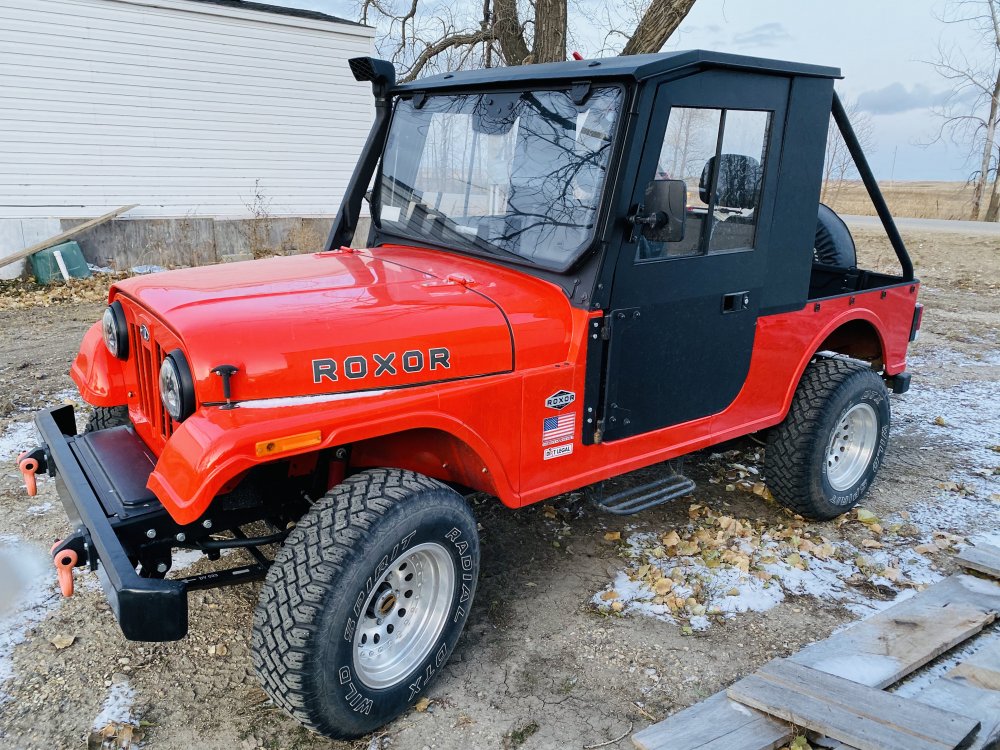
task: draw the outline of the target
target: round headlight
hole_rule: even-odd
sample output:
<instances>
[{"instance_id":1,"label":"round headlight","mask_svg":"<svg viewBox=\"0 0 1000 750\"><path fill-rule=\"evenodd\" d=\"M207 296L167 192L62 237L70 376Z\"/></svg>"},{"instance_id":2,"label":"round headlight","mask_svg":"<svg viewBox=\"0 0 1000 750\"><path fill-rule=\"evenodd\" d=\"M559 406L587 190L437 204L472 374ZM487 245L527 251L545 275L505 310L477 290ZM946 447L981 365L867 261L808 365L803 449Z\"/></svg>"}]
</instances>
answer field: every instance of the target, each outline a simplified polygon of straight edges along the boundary
<instances>
[{"instance_id":1,"label":"round headlight","mask_svg":"<svg viewBox=\"0 0 1000 750\"><path fill-rule=\"evenodd\" d=\"M168 415L175 421L179 422L188 417L194 410L195 405L193 380L186 360L180 349L175 349L164 358L159 372L159 385L161 400Z\"/></svg>"},{"instance_id":2,"label":"round headlight","mask_svg":"<svg viewBox=\"0 0 1000 750\"><path fill-rule=\"evenodd\" d=\"M117 358L124 360L128 358L128 339L127 326L123 309L121 303L116 300L105 310L102 320L102 332L105 343L110 353Z\"/></svg>"}]
</instances>

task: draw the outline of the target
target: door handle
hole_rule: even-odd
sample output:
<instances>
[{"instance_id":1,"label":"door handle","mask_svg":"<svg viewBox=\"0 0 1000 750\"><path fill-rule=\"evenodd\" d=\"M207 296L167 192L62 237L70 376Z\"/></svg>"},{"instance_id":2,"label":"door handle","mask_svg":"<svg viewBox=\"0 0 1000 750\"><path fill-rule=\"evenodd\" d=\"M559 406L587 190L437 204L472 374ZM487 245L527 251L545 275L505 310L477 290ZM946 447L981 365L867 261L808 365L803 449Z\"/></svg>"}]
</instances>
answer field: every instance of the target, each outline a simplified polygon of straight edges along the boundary
<instances>
[{"instance_id":1,"label":"door handle","mask_svg":"<svg viewBox=\"0 0 1000 750\"><path fill-rule=\"evenodd\" d=\"M739 291L723 295L722 300L722 313L724 314L737 312L745 310L749 307L750 303L749 291Z\"/></svg>"}]
</instances>

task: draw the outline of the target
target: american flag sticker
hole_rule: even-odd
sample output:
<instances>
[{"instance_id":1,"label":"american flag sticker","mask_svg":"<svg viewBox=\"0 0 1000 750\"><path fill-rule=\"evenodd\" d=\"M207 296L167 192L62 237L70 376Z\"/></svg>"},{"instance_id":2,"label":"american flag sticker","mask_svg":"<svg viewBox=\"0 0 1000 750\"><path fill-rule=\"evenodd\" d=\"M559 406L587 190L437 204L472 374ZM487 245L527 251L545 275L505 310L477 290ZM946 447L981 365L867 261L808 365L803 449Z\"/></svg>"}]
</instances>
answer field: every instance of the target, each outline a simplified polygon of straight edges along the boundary
<instances>
[{"instance_id":1,"label":"american flag sticker","mask_svg":"<svg viewBox=\"0 0 1000 750\"><path fill-rule=\"evenodd\" d=\"M575 427L575 413L570 413L561 415L548 417L543 420L542 444L543 446L572 441L574 437Z\"/></svg>"}]
</instances>

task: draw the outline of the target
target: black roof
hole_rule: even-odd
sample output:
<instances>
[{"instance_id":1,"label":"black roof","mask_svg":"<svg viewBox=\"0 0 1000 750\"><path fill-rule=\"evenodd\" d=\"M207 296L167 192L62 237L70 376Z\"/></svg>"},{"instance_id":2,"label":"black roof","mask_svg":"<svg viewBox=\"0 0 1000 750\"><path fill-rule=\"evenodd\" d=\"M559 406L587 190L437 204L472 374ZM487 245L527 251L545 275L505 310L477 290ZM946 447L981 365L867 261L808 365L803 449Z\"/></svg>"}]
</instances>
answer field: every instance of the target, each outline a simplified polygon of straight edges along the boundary
<instances>
[{"instance_id":1,"label":"black roof","mask_svg":"<svg viewBox=\"0 0 1000 750\"><path fill-rule=\"evenodd\" d=\"M359 26L365 25L360 23L324 13L310 10L245 0L189 0L189 2L201 3L254 11L270 13L319 21Z\"/></svg>"},{"instance_id":2,"label":"black roof","mask_svg":"<svg viewBox=\"0 0 1000 750\"><path fill-rule=\"evenodd\" d=\"M775 60L702 50L690 50L662 53L589 59L544 64L515 66L445 73L418 79L398 86L397 90L425 90L433 88L470 87L503 83L576 80L623 79L642 80L649 77L684 69L715 68L816 77L841 78L841 71L837 68Z\"/></svg>"}]
</instances>

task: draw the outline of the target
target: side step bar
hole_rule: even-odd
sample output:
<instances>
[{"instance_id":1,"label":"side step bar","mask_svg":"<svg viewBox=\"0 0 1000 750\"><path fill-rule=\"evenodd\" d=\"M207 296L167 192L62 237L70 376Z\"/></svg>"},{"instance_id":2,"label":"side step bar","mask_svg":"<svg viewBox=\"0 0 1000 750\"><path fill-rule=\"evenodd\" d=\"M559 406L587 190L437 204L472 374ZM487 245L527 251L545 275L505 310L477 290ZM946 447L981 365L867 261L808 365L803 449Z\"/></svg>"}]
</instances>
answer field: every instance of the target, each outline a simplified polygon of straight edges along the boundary
<instances>
[{"instance_id":1,"label":"side step bar","mask_svg":"<svg viewBox=\"0 0 1000 750\"><path fill-rule=\"evenodd\" d=\"M667 476L636 487L632 487L612 495L604 496L598 491L591 494L595 505L606 512L617 515L630 515L677 499L693 492L696 486L694 481L682 474L674 473Z\"/></svg>"}]
</instances>

